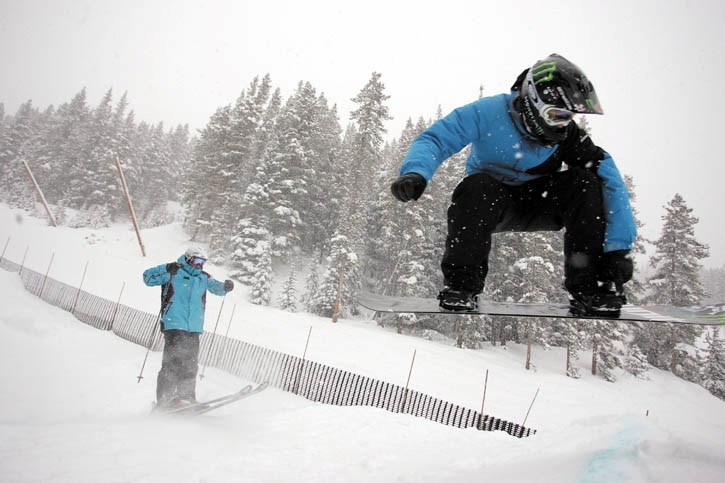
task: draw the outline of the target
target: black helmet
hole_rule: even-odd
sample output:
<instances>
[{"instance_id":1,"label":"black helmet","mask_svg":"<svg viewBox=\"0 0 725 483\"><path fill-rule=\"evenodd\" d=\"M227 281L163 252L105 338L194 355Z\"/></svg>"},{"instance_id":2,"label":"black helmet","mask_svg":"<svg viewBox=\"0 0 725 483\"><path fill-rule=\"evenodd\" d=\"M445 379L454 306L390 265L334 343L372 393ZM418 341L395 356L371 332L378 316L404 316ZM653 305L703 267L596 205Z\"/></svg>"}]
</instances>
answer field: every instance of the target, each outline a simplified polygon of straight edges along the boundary
<instances>
[{"instance_id":1,"label":"black helmet","mask_svg":"<svg viewBox=\"0 0 725 483\"><path fill-rule=\"evenodd\" d=\"M528 133L546 143L563 141L567 134L567 127L575 114L604 114L593 86L584 73L577 66L558 54L552 54L546 58L537 62L529 69L520 75L513 89L520 91L515 107L520 114Z\"/></svg>"}]
</instances>

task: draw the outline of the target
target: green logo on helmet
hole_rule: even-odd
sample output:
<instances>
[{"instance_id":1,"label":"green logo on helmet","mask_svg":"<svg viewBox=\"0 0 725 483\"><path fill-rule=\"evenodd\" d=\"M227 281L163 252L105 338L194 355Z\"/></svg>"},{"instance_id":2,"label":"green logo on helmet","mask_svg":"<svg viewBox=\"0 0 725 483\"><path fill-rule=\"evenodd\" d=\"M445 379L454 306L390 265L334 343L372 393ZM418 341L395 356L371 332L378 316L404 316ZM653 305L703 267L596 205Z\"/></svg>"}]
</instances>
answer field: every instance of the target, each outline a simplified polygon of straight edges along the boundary
<instances>
[{"instance_id":1,"label":"green logo on helmet","mask_svg":"<svg viewBox=\"0 0 725 483\"><path fill-rule=\"evenodd\" d=\"M536 85L545 82L549 82L553 80L553 73L557 71L557 66L555 62L552 61L548 62L544 62L537 66L531 69L531 71L535 86Z\"/></svg>"}]
</instances>

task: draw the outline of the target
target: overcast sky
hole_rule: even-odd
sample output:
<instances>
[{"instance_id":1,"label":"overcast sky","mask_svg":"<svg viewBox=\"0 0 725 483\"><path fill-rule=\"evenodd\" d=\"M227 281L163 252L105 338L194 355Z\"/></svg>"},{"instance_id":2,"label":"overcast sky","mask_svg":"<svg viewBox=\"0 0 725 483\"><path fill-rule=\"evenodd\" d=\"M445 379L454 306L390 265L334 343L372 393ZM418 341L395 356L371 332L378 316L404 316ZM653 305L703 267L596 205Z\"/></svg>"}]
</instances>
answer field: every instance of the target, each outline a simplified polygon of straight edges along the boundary
<instances>
[{"instance_id":1,"label":"overcast sky","mask_svg":"<svg viewBox=\"0 0 725 483\"><path fill-rule=\"evenodd\" d=\"M722 88L725 71L725 3L720 0L640 0L394 1L367 0L363 2L326 1L94 0L0 0L0 100L10 115L26 100L41 108L66 102L85 85L91 106L96 105L107 89L113 88L115 101L126 91L138 121L190 124L191 129L201 129L218 107L233 102L254 76L269 73L286 98L301 80L308 81L338 107L343 127L354 104L350 102L376 70L382 74L393 119L387 125L389 138L398 137L406 118L433 117L439 104L445 113L477 98L482 84L485 96L507 91L517 75L534 61L556 51L579 65L594 83L606 115L590 118L594 141L612 154L622 172L634 176L644 236L658 238L665 205L679 192L700 219L695 235L712 249L705 266L725 265L725 239L722 219L725 158L722 148L725 131L725 96Z\"/></svg>"}]
</instances>

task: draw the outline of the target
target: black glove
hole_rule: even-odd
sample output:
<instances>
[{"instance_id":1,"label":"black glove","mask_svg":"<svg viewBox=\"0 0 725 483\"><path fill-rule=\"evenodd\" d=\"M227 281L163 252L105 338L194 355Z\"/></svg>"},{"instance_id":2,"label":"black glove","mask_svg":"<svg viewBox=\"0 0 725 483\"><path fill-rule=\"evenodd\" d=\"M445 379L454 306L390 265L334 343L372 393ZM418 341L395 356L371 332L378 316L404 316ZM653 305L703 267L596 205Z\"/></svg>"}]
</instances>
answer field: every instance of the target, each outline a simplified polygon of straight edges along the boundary
<instances>
[{"instance_id":1,"label":"black glove","mask_svg":"<svg viewBox=\"0 0 725 483\"><path fill-rule=\"evenodd\" d=\"M172 262L174 263L169 263L166 265L166 269L169 274L173 276L177 273L179 268L179 264L176 262Z\"/></svg>"},{"instance_id":2,"label":"black glove","mask_svg":"<svg viewBox=\"0 0 725 483\"><path fill-rule=\"evenodd\" d=\"M424 177L417 173L408 173L401 176L391 184L391 191L394 197L403 202L407 202L411 200L418 200L425 190L427 184Z\"/></svg>"},{"instance_id":3,"label":"black glove","mask_svg":"<svg viewBox=\"0 0 725 483\"><path fill-rule=\"evenodd\" d=\"M234 287L234 284L232 280L227 279L226 281L225 279L224 286L225 290L227 293L232 291Z\"/></svg>"},{"instance_id":4,"label":"black glove","mask_svg":"<svg viewBox=\"0 0 725 483\"><path fill-rule=\"evenodd\" d=\"M629 250L616 250L618 251L607 252L602 255L600 266L600 278L605 282L614 282L617 291L621 292L623 285L631 279L633 275L633 262Z\"/></svg>"}]
</instances>

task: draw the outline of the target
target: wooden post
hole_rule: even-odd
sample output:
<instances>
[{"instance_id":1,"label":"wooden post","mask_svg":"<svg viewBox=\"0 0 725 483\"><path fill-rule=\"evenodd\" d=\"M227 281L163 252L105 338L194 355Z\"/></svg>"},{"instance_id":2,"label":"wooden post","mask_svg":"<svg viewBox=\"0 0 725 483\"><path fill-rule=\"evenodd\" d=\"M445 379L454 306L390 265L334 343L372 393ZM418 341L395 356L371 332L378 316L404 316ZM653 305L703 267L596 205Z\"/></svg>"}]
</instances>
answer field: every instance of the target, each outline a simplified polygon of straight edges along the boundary
<instances>
[{"instance_id":1,"label":"wooden post","mask_svg":"<svg viewBox=\"0 0 725 483\"><path fill-rule=\"evenodd\" d=\"M53 262L54 258L54 252L52 252L51 258L44 277L38 296L40 298L42 298L42 296L46 282L48 277L49 271Z\"/></svg>"},{"instance_id":2,"label":"wooden post","mask_svg":"<svg viewBox=\"0 0 725 483\"><path fill-rule=\"evenodd\" d=\"M145 248L141 236L139 227L133 206L127 186L124 174L123 173L119 159L116 156L115 162L119 175L121 182L122 187L135 230L140 248L142 253L142 256L146 257Z\"/></svg>"},{"instance_id":3,"label":"wooden post","mask_svg":"<svg viewBox=\"0 0 725 483\"><path fill-rule=\"evenodd\" d=\"M21 160L39 196L40 200L44 207L52 226L57 227L57 223L50 210L47 203L42 191L37 182L29 166L25 160Z\"/></svg>"},{"instance_id":4,"label":"wooden post","mask_svg":"<svg viewBox=\"0 0 725 483\"><path fill-rule=\"evenodd\" d=\"M73 313L74 315L75 308L77 304L82 288L86 274L89 263L88 260L85 265L81 280L78 289L72 306L70 311L72 315Z\"/></svg>"}]
</instances>

